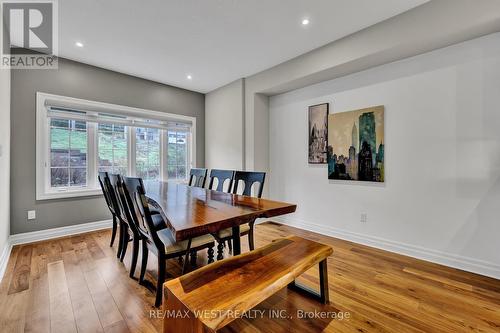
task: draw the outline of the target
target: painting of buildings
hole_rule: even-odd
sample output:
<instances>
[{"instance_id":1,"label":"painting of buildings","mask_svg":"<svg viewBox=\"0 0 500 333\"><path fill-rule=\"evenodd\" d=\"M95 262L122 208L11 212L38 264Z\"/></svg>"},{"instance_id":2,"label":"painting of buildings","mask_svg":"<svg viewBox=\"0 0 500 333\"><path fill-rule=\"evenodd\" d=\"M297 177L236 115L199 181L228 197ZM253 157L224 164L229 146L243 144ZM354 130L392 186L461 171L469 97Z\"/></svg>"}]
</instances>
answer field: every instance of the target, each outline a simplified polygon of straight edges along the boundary
<instances>
[{"instance_id":1,"label":"painting of buildings","mask_svg":"<svg viewBox=\"0 0 500 333\"><path fill-rule=\"evenodd\" d=\"M339 113L332 114L328 116L328 145L327 149L328 171L328 179L382 182L384 182L384 153L385 149L384 138L384 106L377 106L369 108Z\"/></svg>"},{"instance_id":2,"label":"painting of buildings","mask_svg":"<svg viewBox=\"0 0 500 333\"><path fill-rule=\"evenodd\" d=\"M329 104L325 103L323 104L315 105L309 107L309 125L308 129L309 143L309 148L308 161L312 164L327 164L327 132L328 110Z\"/></svg>"}]
</instances>

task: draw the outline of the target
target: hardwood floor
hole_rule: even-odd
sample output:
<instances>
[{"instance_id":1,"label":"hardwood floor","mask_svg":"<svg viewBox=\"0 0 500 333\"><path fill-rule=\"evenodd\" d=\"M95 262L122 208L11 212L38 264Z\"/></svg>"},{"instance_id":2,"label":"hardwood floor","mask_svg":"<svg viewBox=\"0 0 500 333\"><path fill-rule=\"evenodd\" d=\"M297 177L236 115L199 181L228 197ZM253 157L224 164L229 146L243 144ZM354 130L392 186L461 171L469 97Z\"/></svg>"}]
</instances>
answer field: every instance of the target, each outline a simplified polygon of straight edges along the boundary
<instances>
[{"instance_id":1,"label":"hardwood floor","mask_svg":"<svg viewBox=\"0 0 500 333\"><path fill-rule=\"evenodd\" d=\"M222 332L500 332L500 281L333 238L269 222L256 226L256 246L261 246L277 238L293 234L331 245L335 252L328 261L330 295L331 305L323 305L286 289L258 305L246 318L237 320ZM160 332L162 328L162 313L153 307L154 293L128 277L131 250L122 264L116 259L116 248L109 248L110 231L106 230L64 238L14 247L3 279L0 285L0 332ZM299 281L317 289L319 276L317 270L309 270ZM170 260L166 267L171 277L180 274L180 266L177 260ZM151 254L146 279L155 283L155 258ZM206 254L199 254L198 264L206 264ZM242 242L243 249L247 251L247 242L245 238ZM313 311L323 311L324 318L312 318L322 314ZM304 313L308 314L308 318L297 318Z\"/></svg>"}]
</instances>

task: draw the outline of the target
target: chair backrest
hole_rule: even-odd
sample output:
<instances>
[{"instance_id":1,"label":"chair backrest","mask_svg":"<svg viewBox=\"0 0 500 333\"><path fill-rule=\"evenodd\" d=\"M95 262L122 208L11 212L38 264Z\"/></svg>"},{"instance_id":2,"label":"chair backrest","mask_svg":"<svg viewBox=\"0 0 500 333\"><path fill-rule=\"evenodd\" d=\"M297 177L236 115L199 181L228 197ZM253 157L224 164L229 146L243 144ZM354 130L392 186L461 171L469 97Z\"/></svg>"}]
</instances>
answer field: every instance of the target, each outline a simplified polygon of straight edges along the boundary
<instances>
[{"instance_id":1,"label":"chair backrest","mask_svg":"<svg viewBox=\"0 0 500 333\"><path fill-rule=\"evenodd\" d=\"M134 211L130 208L128 203L125 197L123 178L118 174L110 174L109 177L111 186L113 187L118 204L118 207L120 211L119 217L121 221L128 224L134 235L139 235L139 232L136 221L136 218L133 217Z\"/></svg>"},{"instance_id":2,"label":"chair backrest","mask_svg":"<svg viewBox=\"0 0 500 333\"><path fill-rule=\"evenodd\" d=\"M212 169L210 173L210 178L209 187L207 187L211 190L215 190L221 192L225 191L224 190L224 184L226 180L230 180L229 181L227 192L230 193L232 189L234 174L235 171L231 170L224 170ZM216 188L214 188L214 181L216 178L218 182Z\"/></svg>"},{"instance_id":3,"label":"chair backrest","mask_svg":"<svg viewBox=\"0 0 500 333\"><path fill-rule=\"evenodd\" d=\"M98 180L105 199L107 205L110 210L112 209L108 194L104 184L105 184L105 178L108 177L107 174L107 172L99 172L98 176Z\"/></svg>"},{"instance_id":4,"label":"chair backrest","mask_svg":"<svg viewBox=\"0 0 500 333\"><path fill-rule=\"evenodd\" d=\"M204 188L205 186L207 176L207 172L208 170L204 168L191 168L190 173L189 186L199 187Z\"/></svg>"},{"instance_id":5,"label":"chair backrest","mask_svg":"<svg viewBox=\"0 0 500 333\"><path fill-rule=\"evenodd\" d=\"M142 179L134 177L123 177L123 193L128 207L131 213L133 219L138 228L142 234L148 234L148 229L145 223L143 210L142 205L138 205L137 198L139 194L144 194L145 190Z\"/></svg>"},{"instance_id":6,"label":"chair backrest","mask_svg":"<svg viewBox=\"0 0 500 333\"><path fill-rule=\"evenodd\" d=\"M264 186L265 179L266 173L264 172L254 172L240 171L236 171L234 177L234 182L233 193L236 194L238 189L239 181L243 181L244 183L243 195L251 196L251 191L252 187L255 183L259 183L259 188L257 192L257 198L261 198Z\"/></svg>"},{"instance_id":7,"label":"chair backrest","mask_svg":"<svg viewBox=\"0 0 500 333\"><path fill-rule=\"evenodd\" d=\"M119 213L118 203L111 185L109 176L107 172L99 172L98 177L99 182L105 198L106 202L107 205L112 214L118 215L120 212Z\"/></svg>"},{"instance_id":8,"label":"chair backrest","mask_svg":"<svg viewBox=\"0 0 500 333\"><path fill-rule=\"evenodd\" d=\"M131 177L124 177L123 182L124 185L122 190L123 192L133 218L140 233L156 246L159 251L164 251L164 246L159 238L155 229L151 214L145 193L145 190L143 182L141 178Z\"/></svg>"},{"instance_id":9,"label":"chair backrest","mask_svg":"<svg viewBox=\"0 0 500 333\"><path fill-rule=\"evenodd\" d=\"M116 208L116 213L120 218L121 216L122 210L116 189L118 182L121 181L120 175L116 174L112 174L108 173L108 183L110 195L115 202Z\"/></svg>"}]
</instances>

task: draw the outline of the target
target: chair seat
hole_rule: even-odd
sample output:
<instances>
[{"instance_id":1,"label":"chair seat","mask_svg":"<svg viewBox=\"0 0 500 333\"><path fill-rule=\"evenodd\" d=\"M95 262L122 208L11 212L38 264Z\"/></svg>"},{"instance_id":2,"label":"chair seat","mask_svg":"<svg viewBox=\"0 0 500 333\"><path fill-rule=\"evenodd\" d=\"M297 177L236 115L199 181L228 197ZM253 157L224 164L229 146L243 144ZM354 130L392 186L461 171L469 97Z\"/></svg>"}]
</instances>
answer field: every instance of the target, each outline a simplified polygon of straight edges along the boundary
<instances>
[{"instance_id":1,"label":"chair seat","mask_svg":"<svg viewBox=\"0 0 500 333\"><path fill-rule=\"evenodd\" d=\"M218 233L218 237L222 239L232 237L232 228L226 228ZM244 225L240 225L240 234L245 234L249 232L250 231L250 227L249 224L242 224Z\"/></svg>"},{"instance_id":2,"label":"chair seat","mask_svg":"<svg viewBox=\"0 0 500 333\"><path fill-rule=\"evenodd\" d=\"M187 240L180 242L175 242L172 233L169 229L162 229L157 232L158 236L165 246L166 254L182 253L186 251L188 243ZM199 248L208 247L209 245L214 243L214 238L210 235L204 235L192 239L191 248L194 249Z\"/></svg>"}]
</instances>

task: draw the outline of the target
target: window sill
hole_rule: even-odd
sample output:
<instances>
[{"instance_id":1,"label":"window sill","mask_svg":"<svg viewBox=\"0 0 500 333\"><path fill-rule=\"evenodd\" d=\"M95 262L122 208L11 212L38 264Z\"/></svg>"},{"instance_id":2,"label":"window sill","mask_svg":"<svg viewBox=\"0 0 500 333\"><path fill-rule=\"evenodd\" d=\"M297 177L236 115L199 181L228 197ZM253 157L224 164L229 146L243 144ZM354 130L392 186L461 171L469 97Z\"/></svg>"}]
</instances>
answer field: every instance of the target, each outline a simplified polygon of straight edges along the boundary
<instances>
[{"instance_id":1,"label":"window sill","mask_svg":"<svg viewBox=\"0 0 500 333\"><path fill-rule=\"evenodd\" d=\"M38 201L42 200L63 199L67 198L88 197L93 196L102 195L101 189L84 189L86 190L81 190L63 191L59 192L55 191L53 192L37 193L36 200Z\"/></svg>"}]
</instances>

